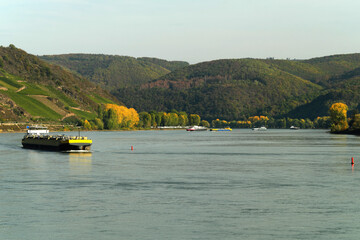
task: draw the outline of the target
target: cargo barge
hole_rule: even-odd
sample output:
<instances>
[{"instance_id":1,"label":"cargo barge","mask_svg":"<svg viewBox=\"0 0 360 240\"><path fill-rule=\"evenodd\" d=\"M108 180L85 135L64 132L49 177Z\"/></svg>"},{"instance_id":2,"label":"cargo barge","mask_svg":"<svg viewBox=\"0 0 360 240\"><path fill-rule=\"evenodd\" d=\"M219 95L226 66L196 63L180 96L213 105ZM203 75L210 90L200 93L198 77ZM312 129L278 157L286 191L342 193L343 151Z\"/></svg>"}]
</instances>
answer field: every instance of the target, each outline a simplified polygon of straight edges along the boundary
<instances>
[{"instance_id":1,"label":"cargo barge","mask_svg":"<svg viewBox=\"0 0 360 240\"><path fill-rule=\"evenodd\" d=\"M89 152L92 144L92 140L85 137L77 136L55 135L50 135L49 131L46 127L32 126L30 128L29 126L25 135L22 140L23 148L36 149L46 150L51 151L76 152Z\"/></svg>"}]
</instances>

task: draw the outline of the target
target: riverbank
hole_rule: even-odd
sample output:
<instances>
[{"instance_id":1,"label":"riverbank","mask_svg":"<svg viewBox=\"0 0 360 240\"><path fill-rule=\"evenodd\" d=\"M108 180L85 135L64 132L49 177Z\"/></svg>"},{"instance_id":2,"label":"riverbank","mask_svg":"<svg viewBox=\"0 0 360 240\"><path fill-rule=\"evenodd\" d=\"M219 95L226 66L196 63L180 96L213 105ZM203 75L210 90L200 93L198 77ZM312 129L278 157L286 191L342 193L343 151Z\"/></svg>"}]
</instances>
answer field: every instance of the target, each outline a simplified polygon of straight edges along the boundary
<instances>
[{"instance_id":1,"label":"riverbank","mask_svg":"<svg viewBox=\"0 0 360 240\"><path fill-rule=\"evenodd\" d=\"M333 134L340 134L353 135L360 136L360 129L350 130L346 129L348 130L336 132L330 132Z\"/></svg>"},{"instance_id":2,"label":"riverbank","mask_svg":"<svg viewBox=\"0 0 360 240\"><path fill-rule=\"evenodd\" d=\"M67 131L77 131L79 127L72 125L65 125L46 123L48 124L41 124L21 123L0 123L0 133L25 133L28 126L35 125L43 126L48 128L50 132ZM127 131L148 130L183 130L187 128L188 127L182 127L176 126L172 127L168 126L159 126L161 127L154 128L138 129L140 128L128 129L108 130L102 129L104 130L85 130L88 131ZM86 129L81 128L82 131Z\"/></svg>"}]
</instances>

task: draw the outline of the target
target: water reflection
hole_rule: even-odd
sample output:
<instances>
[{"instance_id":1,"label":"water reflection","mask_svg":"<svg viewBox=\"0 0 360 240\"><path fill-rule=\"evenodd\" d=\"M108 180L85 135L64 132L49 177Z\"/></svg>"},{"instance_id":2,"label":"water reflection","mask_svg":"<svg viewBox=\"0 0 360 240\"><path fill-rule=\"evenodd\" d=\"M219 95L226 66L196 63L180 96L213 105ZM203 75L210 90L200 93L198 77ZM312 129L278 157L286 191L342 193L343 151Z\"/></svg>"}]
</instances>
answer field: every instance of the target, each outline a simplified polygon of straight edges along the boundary
<instances>
[{"instance_id":1,"label":"water reflection","mask_svg":"<svg viewBox=\"0 0 360 240\"><path fill-rule=\"evenodd\" d=\"M70 153L68 154L69 162L69 168L71 172L72 173L76 175L85 175L90 173L92 169L92 153Z\"/></svg>"}]
</instances>

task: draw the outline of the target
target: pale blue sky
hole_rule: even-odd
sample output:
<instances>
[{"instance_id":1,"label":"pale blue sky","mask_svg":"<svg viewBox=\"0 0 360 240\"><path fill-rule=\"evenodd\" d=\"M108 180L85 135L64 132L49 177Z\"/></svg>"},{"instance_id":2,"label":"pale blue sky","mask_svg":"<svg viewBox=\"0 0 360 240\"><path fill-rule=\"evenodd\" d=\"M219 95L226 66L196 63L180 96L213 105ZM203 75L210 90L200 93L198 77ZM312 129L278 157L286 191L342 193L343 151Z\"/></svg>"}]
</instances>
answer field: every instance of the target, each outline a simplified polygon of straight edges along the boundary
<instances>
[{"instance_id":1,"label":"pale blue sky","mask_svg":"<svg viewBox=\"0 0 360 240\"><path fill-rule=\"evenodd\" d=\"M183 60L191 63L228 58L264 58L269 57L302 59L335 54L360 52L360 13L360 0L0 0L0 45L7 46L11 43L29 53L37 55L71 53L99 53L140 57L144 56L161 58L169 60Z\"/></svg>"}]
</instances>

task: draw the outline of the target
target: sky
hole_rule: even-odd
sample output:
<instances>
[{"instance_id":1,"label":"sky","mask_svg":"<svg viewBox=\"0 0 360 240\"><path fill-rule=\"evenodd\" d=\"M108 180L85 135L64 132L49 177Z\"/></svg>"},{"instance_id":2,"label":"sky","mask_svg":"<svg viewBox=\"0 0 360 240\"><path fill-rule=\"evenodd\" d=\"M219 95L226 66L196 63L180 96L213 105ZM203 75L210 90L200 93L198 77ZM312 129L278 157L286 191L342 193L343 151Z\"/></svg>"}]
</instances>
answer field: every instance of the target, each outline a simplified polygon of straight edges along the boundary
<instances>
[{"instance_id":1,"label":"sky","mask_svg":"<svg viewBox=\"0 0 360 240\"><path fill-rule=\"evenodd\" d=\"M106 54L139 57L154 57L169 60L179 60L194 63L219 59L238 58L250 58L305 59L330 55L360 52L360 18L358 14L360 7L360 0L100 0L0 0L0 45L5 46L13 44L29 53L37 55L76 53Z\"/></svg>"}]
</instances>

